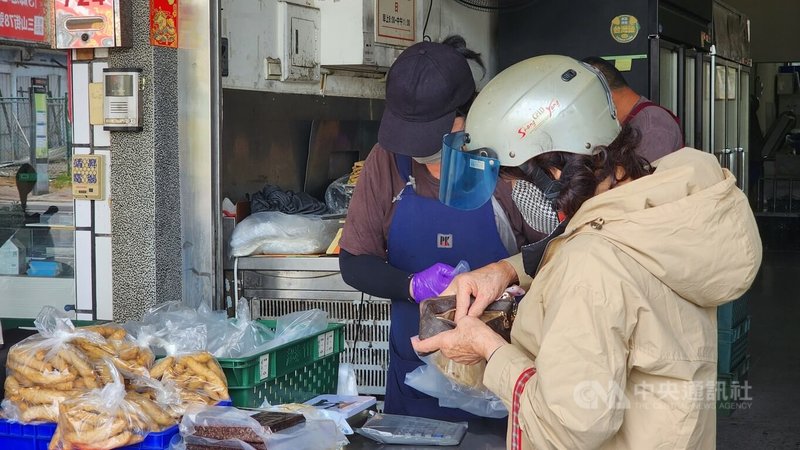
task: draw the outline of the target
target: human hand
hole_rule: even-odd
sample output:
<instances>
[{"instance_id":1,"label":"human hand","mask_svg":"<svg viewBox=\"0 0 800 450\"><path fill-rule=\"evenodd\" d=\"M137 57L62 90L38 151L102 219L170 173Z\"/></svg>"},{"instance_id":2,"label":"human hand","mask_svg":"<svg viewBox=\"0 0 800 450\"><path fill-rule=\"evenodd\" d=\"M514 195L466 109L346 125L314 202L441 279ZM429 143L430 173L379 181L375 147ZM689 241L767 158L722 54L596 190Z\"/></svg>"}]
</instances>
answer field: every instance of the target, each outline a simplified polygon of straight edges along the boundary
<instances>
[{"instance_id":1,"label":"human hand","mask_svg":"<svg viewBox=\"0 0 800 450\"><path fill-rule=\"evenodd\" d=\"M457 325L455 329L442 332L425 340L421 340L416 336L412 338L412 345L416 352L422 354L440 351L448 358L456 362L469 365L475 364L488 359L495 350L507 342L490 328L482 320L466 315Z\"/></svg>"},{"instance_id":2,"label":"human hand","mask_svg":"<svg viewBox=\"0 0 800 450\"><path fill-rule=\"evenodd\" d=\"M457 273L455 268L447 264L441 263L436 263L428 268L413 275L410 285L411 296L418 303L429 298L439 296L442 291L449 285Z\"/></svg>"},{"instance_id":3,"label":"human hand","mask_svg":"<svg viewBox=\"0 0 800 450\"><path fill-rule=\"evenodd\" d=\"M487 306L499 298L510 284L517 281L517 274L511 265L503 261L499 261L470 272L457 275L441 295L456 295L456 311L454 319L457 322L467 315L474 317L480 316ZM471 297L476 299L470 308Z\"/></svg>"}]
</instances>

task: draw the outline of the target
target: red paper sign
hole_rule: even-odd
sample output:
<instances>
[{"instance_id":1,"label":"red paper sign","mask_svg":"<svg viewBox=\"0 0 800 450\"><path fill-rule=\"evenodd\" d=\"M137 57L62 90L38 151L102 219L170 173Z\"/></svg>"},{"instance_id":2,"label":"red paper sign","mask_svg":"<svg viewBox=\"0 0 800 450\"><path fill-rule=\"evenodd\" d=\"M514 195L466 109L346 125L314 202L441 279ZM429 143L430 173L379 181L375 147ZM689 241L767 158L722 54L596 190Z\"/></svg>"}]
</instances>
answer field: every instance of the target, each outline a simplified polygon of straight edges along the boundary
<instances>
[{"instance_id":1,"label":"red paper sign","mask_svg":"<svg viewBox=\"0 0 800 450\"><path fill-rule=\"evenodd\" d=\"M178 48L178 0L150 0L150 44L156 46Z\"/></svg>"},{"instance_id":2,"label":"red paper sign","mask_svg":"<svg viewBox=\"0 0 800 450\"><path fill-rule=\"evenodd\" d=\"M0 39L16 41L37 42L46 42L47 38L45 30L45 17L44 4L45 0L0 0Z\"/></svg>"}]
</instances>

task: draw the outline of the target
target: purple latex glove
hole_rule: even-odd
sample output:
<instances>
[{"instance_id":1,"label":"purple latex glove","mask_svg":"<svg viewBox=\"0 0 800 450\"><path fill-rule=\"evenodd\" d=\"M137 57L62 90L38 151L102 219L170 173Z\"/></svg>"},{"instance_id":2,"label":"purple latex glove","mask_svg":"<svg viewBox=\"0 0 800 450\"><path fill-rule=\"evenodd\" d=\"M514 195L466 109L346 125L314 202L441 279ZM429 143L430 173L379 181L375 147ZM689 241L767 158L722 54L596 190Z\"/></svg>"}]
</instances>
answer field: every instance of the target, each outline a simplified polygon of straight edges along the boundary
<instances>
[{"instance_id":1,"label":"purple latex glove","mask_svg":"<svg viewBox=\"0 0 800 450\"><path fill-rule=\"evenodd\" d=\"M452 280L459 272L453 267L447 264L441 263L436 263L428 268L413 275L411 282L411 292L414 300L418 303L429 298L435 297L445 290Z\"/></svg>"}]
</instances>

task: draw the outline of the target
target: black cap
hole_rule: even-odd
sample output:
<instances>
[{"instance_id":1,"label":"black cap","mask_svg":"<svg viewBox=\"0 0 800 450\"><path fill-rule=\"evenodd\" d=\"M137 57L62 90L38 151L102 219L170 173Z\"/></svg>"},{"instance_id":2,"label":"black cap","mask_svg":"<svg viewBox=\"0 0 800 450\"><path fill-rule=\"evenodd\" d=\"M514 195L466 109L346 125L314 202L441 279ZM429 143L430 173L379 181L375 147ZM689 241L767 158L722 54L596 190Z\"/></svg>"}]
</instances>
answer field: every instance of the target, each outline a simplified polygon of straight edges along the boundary
<instances>
[{"instance_id":1,"label":"black cap","mask_svg":"<svg viewBox=\"0 0 800 450\"><path fill-rule=\"evenodd\" d=\"M467 59L452 46L430 42L420 42L404 50L391 67L387 75L385 108L378 133L378 141L383 148L393 152L414 157L425 157L433 155L441 149L443 135L451 131L457 108L468 102L475 92L475 83Z\"/></svg>"}]
</instances>

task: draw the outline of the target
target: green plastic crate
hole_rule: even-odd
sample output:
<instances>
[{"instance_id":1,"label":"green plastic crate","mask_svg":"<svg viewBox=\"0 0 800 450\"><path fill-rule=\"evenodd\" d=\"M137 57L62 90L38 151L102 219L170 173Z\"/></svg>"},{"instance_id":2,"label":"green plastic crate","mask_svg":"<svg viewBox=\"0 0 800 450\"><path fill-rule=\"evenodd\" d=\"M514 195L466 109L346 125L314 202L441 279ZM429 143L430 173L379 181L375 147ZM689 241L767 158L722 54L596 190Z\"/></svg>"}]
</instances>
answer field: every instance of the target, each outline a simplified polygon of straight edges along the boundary
<instances>
[{"instance_id":1,"label":"green plastic crate","mask_svg":"<svg viewBox=\"0 0 800 450\"><path fill-rule=\"evenodd\" d=\"M719 415L729 416L737 409L741 408L748 401L747 397L753 394L745 390L742 385L750 369L750 359L748 355L737 368L736 366L730 373L722 373L718 374L717 393L717 411Z\"/></svg>"},{"instance_id":2,"label":"green plastic crate","mask_svg":"<svg viewBox=\"0 0 800 450\"><path fill-rule=\"evenodd\" d=\"M722 330L734 328L747 318L748 306L748 295L747 293L738 299L718 307L717 309L718 329Z\"/></svg>"},{"instance_id":3,"label":"green plastic crate","mask_svg":"<svg viewBox=\"0 0 800 450\"><path fill-rule=\"evenodd\" d=\"M740 325L733 329L725 330L718 330L718 373L729 373L733 371L735 367L738 367L745 358L747 350L748 333L750 328L750 317L747 317Z\"/></svg>"},{"instance_id":4,"label":"green plastic crate","mask_svg":"<svg viewBox=\"0 0 800 450\"><path fill-rule=\"evenodd\" d=\"M222 358L218 360L227 378L229 393L234 406L251 407L259 406L266 400L273 404L296 402L303 402L320 394L336 392L338 377L339 354L344 351L344 323L329 323L327 329L311 336L285 344L265 352L246 358ZM277 320L260 320L267 326L274 330Z\"/></svg>"}]
</instances>

